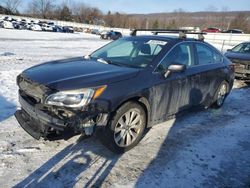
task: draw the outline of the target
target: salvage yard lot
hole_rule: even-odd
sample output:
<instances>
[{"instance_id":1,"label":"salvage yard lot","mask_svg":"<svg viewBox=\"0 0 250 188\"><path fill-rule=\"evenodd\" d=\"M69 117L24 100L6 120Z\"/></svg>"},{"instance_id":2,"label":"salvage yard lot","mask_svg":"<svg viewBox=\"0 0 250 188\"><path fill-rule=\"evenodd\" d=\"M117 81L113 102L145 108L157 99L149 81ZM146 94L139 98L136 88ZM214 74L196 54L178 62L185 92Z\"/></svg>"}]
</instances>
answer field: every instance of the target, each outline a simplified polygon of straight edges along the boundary
<instances>
[{"instance_id":1,"label":"salvage yard lot","mask_svg":"<svg viewBox=\"0 0 250 188\"><path fill-rule=\"evenodd\" d=\"M250 187L250 96L250 87L240 81L236 81L232 92L221 109L217 110L211 109L200 111L194 110L186 113L179 117L155 126L149 130L141 142L133 149L122 155L115 155L104 147L96 136L87 139L77 136L66 141L62 140L51 142L42 140L38 141L30 137L19 125L12 114L19 108L15 78L23 70L29 67L45 61L86 55L110 41L100 40L98 36L80 33L69 34L36 32L20 30L10 30L0 29L0 178L0 187L14 187L86 187L96 186L109 187L119 187L123 185L127 187L167 187Z\"/></svg>"}]
</instances>

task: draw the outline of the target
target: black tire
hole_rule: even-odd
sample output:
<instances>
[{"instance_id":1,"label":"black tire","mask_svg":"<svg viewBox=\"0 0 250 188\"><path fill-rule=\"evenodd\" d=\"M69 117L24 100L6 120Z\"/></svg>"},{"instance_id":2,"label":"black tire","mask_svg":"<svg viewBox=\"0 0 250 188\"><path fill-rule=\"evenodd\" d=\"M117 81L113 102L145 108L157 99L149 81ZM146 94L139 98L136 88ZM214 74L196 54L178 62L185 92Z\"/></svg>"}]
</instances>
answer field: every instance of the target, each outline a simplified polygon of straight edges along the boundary
<instances>
[{"instance_id":1,"label":"black tire","mask_svg":"<svg viewBox=\"0 0 250 188\"><path fill-rule=\"evenodd\" d=\"M131 149L137 145L141 139L145 130L146 124L146 114L144 109L139 103L133 102L127 102L120 107L110 119L110 120L103 133L102 140L103 144L107 147L112 151L116 153L123 153ZM139 114L140 121L139 126L137 125L138 130L131 128L130 130L130 126L126 124L126 128L122 128L123 126L117 127L120 125L118 121L122 119L125 123L124 118L127 113L129 113L131 117L132 117L133 110L137 112L134 112ZM115 137L120 137L116 135L119 134L123 134L124 140L122 137L120 142L124 141L124 144L128 143L128 139L129 141L133 140L129 145L125 146L120 146L123 144L118 145L119 143ZM136 118L137 120L137 116L135 116L134 120L131 119L131 126L132 128L132 123ZM134 134L138 136L134 137L131 135ZM121 132L117 131L117 129L121 129Z\"/></svg>"},{"instance_id":2,"label":"black tire","mask_svg":"<svg viewBox=\"0 0 250 188\"><path fill-rule=\"evenodd\" d=\"M223 106L225 100L229 92L229 86L228 82L224 81L223 81L218 88L215 94L215 98L214 99L215 101L212 106L213 108L217 109ZM225 89L225 92L221 93L223 89L224 91ZM225 87L224 89L222 88Z\"/></svg>"}]
</instances>

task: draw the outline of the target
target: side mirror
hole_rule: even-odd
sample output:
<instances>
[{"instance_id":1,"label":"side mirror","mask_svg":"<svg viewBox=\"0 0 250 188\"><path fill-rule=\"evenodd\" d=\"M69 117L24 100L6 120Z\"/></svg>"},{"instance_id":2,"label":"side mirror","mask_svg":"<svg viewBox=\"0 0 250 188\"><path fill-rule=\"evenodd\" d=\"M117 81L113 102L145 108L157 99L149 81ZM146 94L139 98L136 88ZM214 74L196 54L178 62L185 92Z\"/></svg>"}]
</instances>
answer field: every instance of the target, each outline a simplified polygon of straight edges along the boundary
<instances>
[{"instance_id":1,"label":"side mirror","mask_svg":"<svg viewBox=\"0 0 250 188\"><path fill-rule=\"evenodd\" d=\"M231 52L233 50L231 49L227 49L227 52Z\"/></svg>"},{"instance_id":2,"label":"side mirror","mask_svg":"<svg viewBox=\"0 0 250 188\"><path fill-rule=\"evenodd\" d=\"M182 72L186 70L186 65L180 64L173 64L169 66L164 75L165 78L167 78L171 72Z\"/></svg>"}]
</instances>

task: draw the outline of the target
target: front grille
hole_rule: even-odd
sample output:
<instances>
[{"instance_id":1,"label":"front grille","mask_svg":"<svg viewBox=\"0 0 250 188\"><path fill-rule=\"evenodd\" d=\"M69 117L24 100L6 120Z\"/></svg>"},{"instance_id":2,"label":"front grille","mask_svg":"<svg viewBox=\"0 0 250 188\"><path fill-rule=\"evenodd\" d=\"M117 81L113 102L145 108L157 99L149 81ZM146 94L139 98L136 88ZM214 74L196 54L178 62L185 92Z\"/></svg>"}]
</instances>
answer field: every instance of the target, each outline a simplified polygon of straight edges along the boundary
<instances>
[{"instance_id":1,"label":"front grille","mask_svg":"<svg viewBox=\"0 0 250 188\"><path fill-rule=\"evenodd\" d=\"M43 101L44 96L49 90L46 86L42 85L32 81L32 80L26 78L22 75L19 75L17 78L17 83L19 87L20 91L20 95L21 95L26 99L32 102L33 104L42 103Z\"/></svg>"},{"instance_id":2,"label":"front grille","mask_svg":"<svg viewBox=\"0 0 250 188\"><path fill-rule=\"evenodd\" d=\"M24 99L32 105L34 106L35 105L42 102L40 101L42 100L33 97L29 95L22 90L19 90L20 97L21 95L23 99Z\"/></svg>"}]
</instances>

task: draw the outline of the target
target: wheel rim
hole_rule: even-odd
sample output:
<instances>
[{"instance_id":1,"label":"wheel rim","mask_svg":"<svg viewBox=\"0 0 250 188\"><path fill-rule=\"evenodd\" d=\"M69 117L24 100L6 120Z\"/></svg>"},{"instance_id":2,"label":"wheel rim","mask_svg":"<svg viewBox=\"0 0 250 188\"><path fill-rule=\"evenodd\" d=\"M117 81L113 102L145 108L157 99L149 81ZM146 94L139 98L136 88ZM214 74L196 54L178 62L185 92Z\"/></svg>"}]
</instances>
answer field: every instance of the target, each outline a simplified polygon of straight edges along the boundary
<instances>
[{"instance_id":1,"label":"wheel rim","mask_svg":"<svg viewBox=\"0 0 250 188\"><path fill-rule=\"evenodd\" d=\"M220 87L219 93L218 91L218 95L217 102L220 107L223 103L226 96L227 90L227 86L228 85L224 84Z\"/></svg>"},{"instance_id":2,"label":"wheel rim","mask_svg":"<svg viewBox=\"0 0 250 188\"><path fill-rule=\"evenodd\" d=\"M139 109L135 108L133 109L132 109L123 114L118 121L115 127L114 134L114 139L116 144L120 147L127 147L131 145L136 139L140 133L141 132L142 124L142 117L140 112Z\"/></svg>"}]
</instances>

